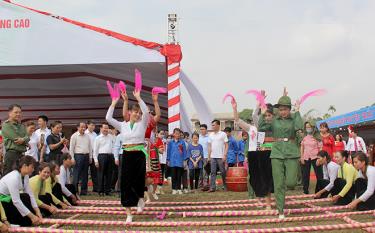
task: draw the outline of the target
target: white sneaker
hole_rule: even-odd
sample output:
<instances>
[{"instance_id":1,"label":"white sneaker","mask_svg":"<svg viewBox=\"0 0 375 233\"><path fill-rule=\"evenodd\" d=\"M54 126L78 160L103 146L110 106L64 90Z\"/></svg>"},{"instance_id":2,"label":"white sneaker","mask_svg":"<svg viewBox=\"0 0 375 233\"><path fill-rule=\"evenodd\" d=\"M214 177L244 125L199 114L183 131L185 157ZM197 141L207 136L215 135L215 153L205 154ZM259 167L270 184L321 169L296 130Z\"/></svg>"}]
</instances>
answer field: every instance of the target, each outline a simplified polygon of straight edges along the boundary
<instances>
[{"instance_id":1,"label":"white sneaker","mask_svg":"<svg viewBox=\"0 0 375 233\"><path fill-rule=\"evenodd\" d=\"M126 219L126 223L132 223L133 217L132 215L128 215Z\"/></svg>"},{"instance_id":2,"label":"white sneaker","mask_svg":"<svg viewBox=\"0 0 375 233\"><path fill-rule=\"evenodd\" d=\"M172 190L172 195L176 195L177 194L177 190Z\"/></svg>"},{"instance_id":3,"label":"white sneaker","mask_svg":"<svg viewBox=\"0 0 375 233\"><path fill-rule=\"evenodd\" d=\"M182 195L183 194L182 190L178 190L178 194Z\"/></svg>"},{"instance_id":4,"label":"white sneaker","mask_svg":"<svg viewBox=\"0 0 375 233\"><path fill-rule=\"evenodd\" d=\"M190 193L189 192L189 190L188 189L184 189L183 193L184 192L186 194Z\"/></svg>"},{"instance_id":5,"label":"white sneaker","mask_svg":"<svg viewBox=\"0 0 375 233\"><path fill-rule=\"evenodd\" d=\"M151 203L151 200L149 199L148 198L145 202L145 204L147 204Z\"/></svg>"},{"instance_id":6,"label":"white sneaker","mask_svg":"<svg viewBox=\"0 0 375 233\"><path fill-rule=\"evenodd\" d=\"M137 209L137 213L141 213L142 212L144 207L145 207L145 203L143 198L140 198L138 202Z\"/></svg>"},{"instance_id":7,"label":"white sneaker","mask_svg":"<svg viewBox=\"0 0 375 233\"><path fill-rule=\"evenodd\" d=\"M158 200L159 199L157 194L155 193L152 194L152 195L155 200Z\"/></svg>"},{"instance_id":8,"label":"white sneaker","mask_svg":"<svg viewBox=\"0 0 375 233\"><path fill-rule=\"evenodd\" d=\"M279 215L279 219L285 219L285 215L281 214Z\"/></svg>"}]
</instances>

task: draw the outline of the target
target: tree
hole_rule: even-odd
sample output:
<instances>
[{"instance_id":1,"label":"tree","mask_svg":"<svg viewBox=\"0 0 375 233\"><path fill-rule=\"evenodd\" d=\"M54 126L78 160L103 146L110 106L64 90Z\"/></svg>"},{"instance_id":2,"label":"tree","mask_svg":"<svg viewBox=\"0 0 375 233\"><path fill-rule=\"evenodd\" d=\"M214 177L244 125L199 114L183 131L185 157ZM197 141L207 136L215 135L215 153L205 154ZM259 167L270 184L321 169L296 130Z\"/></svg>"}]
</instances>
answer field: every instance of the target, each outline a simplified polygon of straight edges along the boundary
<instances>
[{"instance_id":1,"label":"tree","mask_svg":"<svg viewBox=\"0 0 375 233\"><path fill-rule=\"evenodd\" d=\"M239 114L239 118L245 121L250 120L252 120L253 109L243 109Z\"/></svg>"},{"instance_id":2,"label":"tree","mask_svg":"<svg viewBox=\"0 0 375 233\"><path fill-rule=\"evenodd\" d=\"M307 120L312 119L313 118L312 113L316 112L316 109L310 109L310 110L306 112L303 116L304 119Z\"/></svg>"},{"instance_id":3,"label":"tree","mask_svg":"<svg viewBox=\"0 0 375 233\"><path fill-rule=\"evenodd\" d=\"M323 119L327 119L331 117L332 116L328 113L327 113L323 115Z\"/></svg>"},{"instance_id":4,"label":"tree","mask_svg":"<svg viewBox=\"0 0 375 233\"><path fill-rule=\"evenodd\" d=\"M336 109L334 105L330 105L328 109L328 112L331 112L331 116L332 114L333 116L336 111Z\"/></svg>"}]
</instances>

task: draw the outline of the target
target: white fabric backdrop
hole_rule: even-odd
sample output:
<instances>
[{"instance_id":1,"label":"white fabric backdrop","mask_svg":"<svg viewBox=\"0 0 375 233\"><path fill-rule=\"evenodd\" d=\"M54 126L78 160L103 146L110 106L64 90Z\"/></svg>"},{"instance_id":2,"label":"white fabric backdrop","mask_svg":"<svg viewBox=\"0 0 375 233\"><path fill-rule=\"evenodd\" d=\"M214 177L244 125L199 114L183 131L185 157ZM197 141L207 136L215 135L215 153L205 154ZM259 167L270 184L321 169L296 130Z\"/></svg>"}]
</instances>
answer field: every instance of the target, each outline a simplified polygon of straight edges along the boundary
<instances>
[{"instance_id":1,"label":"white fabric backdrop","mask_svg":"<svg viewBox=\"0 0 375 233\"><path fill-rule=\"evenodd\" d=\"M201 124L207 124L207 125L210 130L211 126L211 122L213 119L213 115L211 110L203 95L192 81L183 71L181 71L180 78L184 86L187 90L192 101L196 111L198 115L199 120Z\"/></svg>"}]
</instances>

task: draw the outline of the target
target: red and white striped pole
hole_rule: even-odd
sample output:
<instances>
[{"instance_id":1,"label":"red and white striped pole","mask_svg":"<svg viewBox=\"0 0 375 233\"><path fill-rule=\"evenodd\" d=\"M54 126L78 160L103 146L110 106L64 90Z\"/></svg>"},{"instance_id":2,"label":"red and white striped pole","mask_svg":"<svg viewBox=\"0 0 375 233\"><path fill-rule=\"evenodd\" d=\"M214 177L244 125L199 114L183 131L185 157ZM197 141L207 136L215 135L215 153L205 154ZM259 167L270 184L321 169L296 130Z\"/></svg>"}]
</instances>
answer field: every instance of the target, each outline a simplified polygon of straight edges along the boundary
<instances>
[{"instance_id":1,"label":"red and white striped pole","mask_svg":"<svg viewBox=\"0 0 375 233\"><path fill-rule=\"evenodd\" d=\"M180 104L181 100L180 83L180 62L182 58L181 48L178 42L178 23L176 14L168 14L168 44L164 46L164 53L167 58L168 70L167 75L168 73L168 127L169 133L172 133L175 128L180 128L181 126Z\"/></svg>"},{"instance_id":2,"label":"red and white striped pole","mask_svg":"<svg viewBox=\"0 0 375 233\"><path fill-rule=\"evenodd\" d=\"M180 64L178 63L172 63L169 65L168 63L168 127L169 133L172 133L175 128L180 128L181 117L180 114L180 103L181 99L180 84Z\"/></svg>"}]
</instances>

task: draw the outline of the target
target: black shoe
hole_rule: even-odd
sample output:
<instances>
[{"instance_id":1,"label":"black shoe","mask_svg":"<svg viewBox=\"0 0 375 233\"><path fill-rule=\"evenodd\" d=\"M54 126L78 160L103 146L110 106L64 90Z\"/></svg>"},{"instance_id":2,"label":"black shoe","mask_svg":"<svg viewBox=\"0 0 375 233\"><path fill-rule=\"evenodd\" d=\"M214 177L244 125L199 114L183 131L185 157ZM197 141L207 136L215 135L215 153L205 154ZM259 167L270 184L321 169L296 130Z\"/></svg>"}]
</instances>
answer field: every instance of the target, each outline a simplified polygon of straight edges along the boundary
<instances>
[{"instance_id":1,"label":"black shoe","mask_svg":"<svg viewBox=\"0 0 375 233\"><path fill-rule=\"evenodd\" d=\"M80 193L80 196L87 196L87 193Z\"/></svg>"},{"instance_id":2,"label":"black shoe","mask_svg":"<svg viewBox=\"0 0 375 233\"><path fill-rule=\"evenodd\" d=\"M208 191L209 191L209 187L203 187L201 190L205 192Z\"/></svg>"},{"instance_id":3,"label":"black shoe","mask_svg":"<svg viewBox=\"0 0 375 233\"><path fill-rule=\"evenodd\" d=\"M106 192L105 195L107 196L111 196L111 193L110 192Z\"/></svg>"},{"instance_id":4,"label":"black shoe","mask_svg":"<svg viewBox=\"0 0 375 233\"><path fill-rule=\"evenodd\" d=\"M307 195L308 193L309 195L309 191L304 191L303 193Z\"/></svg>"}]
</instances>

